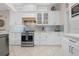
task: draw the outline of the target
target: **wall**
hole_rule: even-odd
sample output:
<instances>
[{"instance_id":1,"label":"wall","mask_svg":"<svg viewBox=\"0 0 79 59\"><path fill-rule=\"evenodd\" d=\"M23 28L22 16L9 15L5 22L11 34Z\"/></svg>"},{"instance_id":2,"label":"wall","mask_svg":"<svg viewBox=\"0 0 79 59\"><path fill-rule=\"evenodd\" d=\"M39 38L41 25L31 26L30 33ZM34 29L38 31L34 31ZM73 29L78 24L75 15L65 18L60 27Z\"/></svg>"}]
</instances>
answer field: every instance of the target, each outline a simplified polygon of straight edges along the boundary
<instances>
[{"instance_id":1,"label":"wall","mask_svg":"<svg viewBox=\"0 0 79 59\"><path fill-rule=\"evenodd\" d=\"M63 25L64 23L64 10L65 12L64 7L64 3L63 3L61 4L60 5L60 21Z\"/></svg>"},{"instance_id":2,"label":"wall","mask_svg":"<svg viewBox=\"0 0 79 59\"><path fill-rule=\"evenodd\" d=\"M2 15L6 17L4 20L5 24L3 28L6 29L2 31L1 29L0 34L1 32L4 33L8 32L9 28L9 11L7 10L0 10L0 15Z\"/></svg>"},{"instance_id":3,"label":"wall","mask_svg":"<svg viewBox=\"0 0 79 59\"><path fill-rule=\"evenodd\" d=\"M9 20L10 18L9 25L10 29L9 30L9 41L10 45L15 45L13 44L17 45L16 44L15 42L19 42L20 44L16 43L19 45L21 44L21 38L22 24L22 20L18 17L21 16L16 12L10 11L10 16ZM18 35L19 35L19 36L18 37ZM19 39L18 40L18 38L19 38Z\"/></svg>"},{"instance_id":4,"label":"wall","mask_svg":"<svg viewBox=\"0 0 79 59\"><path fill-rule=\"evenodd\" d=\"M25 11L23 12L22 12L18 11L20 12L16 11L17 12L10 11L10 19L9 23L10 29L9 28L10 33L9 31L10 36L9 34L10 41L10 45L21 45L21 34L23 31L23 25L22 20L22 16L35 16L36 18L36 13L38 12L33 11L35 12L32 11L28 12L30 11L26 12Z\"/></svg>"},{"instance_id":5,"label":"wall","mask_svg":"<svg viewBox=\"0 0 79 59\"><path fill-rule=\"evenodd\" d=\"M78 27L79 23L79 15L74 17L71 17L71 14L70 15L71 19L70 17L70 33L79 33L79 25ZM71 7L76 3L71 3L73 4L69 4L70 8L70 13L71 11Z\"/></svg>"},{"instance_id":6,"label":"wall","mask_svg":"<svg viewBox=\"0 0 79 59\"><path fill-rule=\"evenodd\" d=\"M22 12L24 13L20 12L21 13L17 12L10 11L10 18L9 25L10 27L9 32L10 36L9 34L10 41L10 45L21 45L21 34L23 31L22 16L36 16L36 14L34 13L27 13L29 12L26 13Z\"/></svg>"}]
</instances>

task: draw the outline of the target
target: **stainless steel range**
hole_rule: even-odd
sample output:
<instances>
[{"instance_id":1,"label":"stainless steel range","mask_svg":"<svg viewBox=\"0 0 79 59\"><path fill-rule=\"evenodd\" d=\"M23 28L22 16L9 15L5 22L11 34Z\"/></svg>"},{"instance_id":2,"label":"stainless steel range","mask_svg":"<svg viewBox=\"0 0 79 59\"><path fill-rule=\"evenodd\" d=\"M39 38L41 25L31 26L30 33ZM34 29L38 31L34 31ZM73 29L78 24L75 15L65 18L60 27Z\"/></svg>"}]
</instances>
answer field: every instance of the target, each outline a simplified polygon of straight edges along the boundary
<instances>
[{"instance_id":1,"label":"stainless steel range","mask_svg":"<svg viewBox=\"0 0 79 59\"><path fill-rule=\"evenodd\" d=\"M21 46L25 46L29 47L30 45L30 47L34 46L34 31L27 31L23 33L22 32L21 44Z\"/></svg>"}]
</instances>

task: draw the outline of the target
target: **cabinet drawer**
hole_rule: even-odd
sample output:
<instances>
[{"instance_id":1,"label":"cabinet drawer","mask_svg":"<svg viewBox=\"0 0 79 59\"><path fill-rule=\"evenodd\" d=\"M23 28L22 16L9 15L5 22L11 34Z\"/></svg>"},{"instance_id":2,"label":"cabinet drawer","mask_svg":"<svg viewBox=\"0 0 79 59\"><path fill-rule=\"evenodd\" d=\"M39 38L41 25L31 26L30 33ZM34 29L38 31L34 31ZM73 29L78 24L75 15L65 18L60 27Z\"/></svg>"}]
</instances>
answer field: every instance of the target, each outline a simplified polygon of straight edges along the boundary
<instances>
[{"instance_id":1,"label":"cabinet drawer","mask_svg":"<svg viewBox=\"0 0 79 59\"><path fill-rule=\"evenodd\" d=\"M79 56L79 46L74 44L73 46L73 44L69 44L69 51L70 55Z\"/></svg>"},{"instance_id":2,"label":"cabinet drawer","mask_svg":"<svg viewBox=\"0 0 79 59\"><path fill-rule=\"evenodd\" d=\"M79 45L79 41L76 40L79 40L79 39L75 38L68 38L69 42L76 45Z\"/></svg>"}]
</instances>

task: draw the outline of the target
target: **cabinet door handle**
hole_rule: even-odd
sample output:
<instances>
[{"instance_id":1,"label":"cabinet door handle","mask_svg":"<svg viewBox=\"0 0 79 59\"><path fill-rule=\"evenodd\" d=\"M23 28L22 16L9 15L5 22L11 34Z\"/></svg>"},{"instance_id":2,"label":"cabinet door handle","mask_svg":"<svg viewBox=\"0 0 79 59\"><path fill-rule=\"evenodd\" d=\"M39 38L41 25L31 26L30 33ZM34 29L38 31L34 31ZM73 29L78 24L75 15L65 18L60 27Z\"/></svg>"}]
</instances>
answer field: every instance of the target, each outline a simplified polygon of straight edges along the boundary
<instances>
[{"instance_id":1,"label":"cabinet door handle","mask_svg":"<svg viewBox=\"0 0 79 59\"><path fill-rule=\"evenodd\" d=\"M69 51L72 55L73 53L73 47L71 46L69 46Z\"/></svg>"},{"instance_id":2,"label":"cabinet door handle","mask_svg":"<svg viewBox=\"0 0 79 59\"><path fill-rule=\"evenodd\" d=\"M70 40L68 40L74 43L76 43L76 41Z\"/></svg>"}]
</instances>

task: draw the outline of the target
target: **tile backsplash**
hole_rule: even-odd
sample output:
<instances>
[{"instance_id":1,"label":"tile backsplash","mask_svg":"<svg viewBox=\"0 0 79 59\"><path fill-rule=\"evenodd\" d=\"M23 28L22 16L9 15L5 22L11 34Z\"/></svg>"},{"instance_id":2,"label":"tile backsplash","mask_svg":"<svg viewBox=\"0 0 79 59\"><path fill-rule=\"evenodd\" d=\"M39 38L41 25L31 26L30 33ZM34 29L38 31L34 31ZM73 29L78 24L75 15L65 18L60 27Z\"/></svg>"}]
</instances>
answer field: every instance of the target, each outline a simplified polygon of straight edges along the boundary
<instances>
[{"instance_id":1,"label":"tile backsplash","mask_svg":"<svg viewBox=\"0 0 79 59\"><path fill-rule=\"evenodd\" d=\"M31 29L37 31L48 31L59 32L63 32L64 30L64 26L60 25L46 25L48 26L44 25L40 26L36 25L36 26L31 27L33 26L29 26L29 29L26 25L25 29L26 27L26 30L30 30Z\"/></svg>"}]
</instances>

